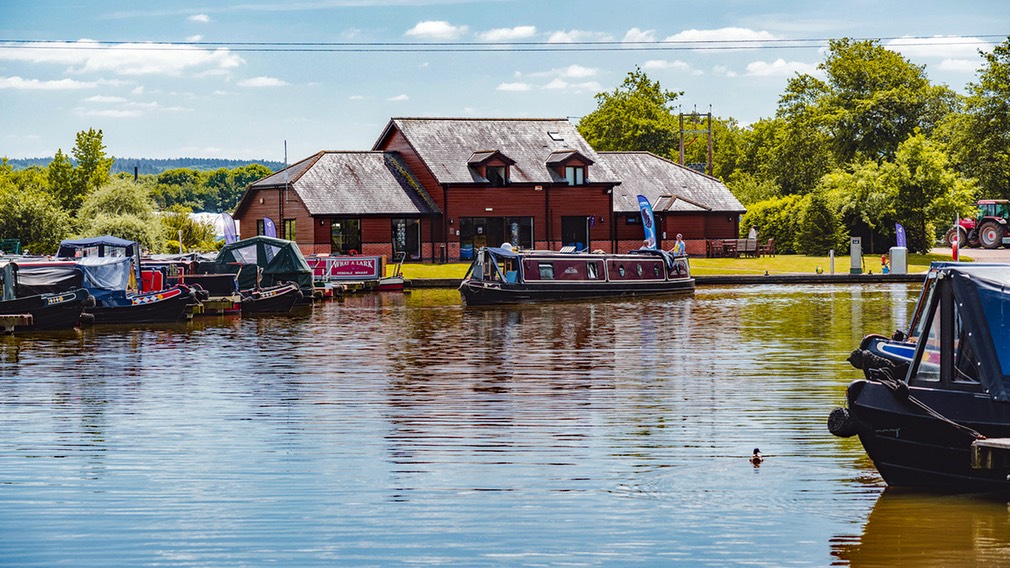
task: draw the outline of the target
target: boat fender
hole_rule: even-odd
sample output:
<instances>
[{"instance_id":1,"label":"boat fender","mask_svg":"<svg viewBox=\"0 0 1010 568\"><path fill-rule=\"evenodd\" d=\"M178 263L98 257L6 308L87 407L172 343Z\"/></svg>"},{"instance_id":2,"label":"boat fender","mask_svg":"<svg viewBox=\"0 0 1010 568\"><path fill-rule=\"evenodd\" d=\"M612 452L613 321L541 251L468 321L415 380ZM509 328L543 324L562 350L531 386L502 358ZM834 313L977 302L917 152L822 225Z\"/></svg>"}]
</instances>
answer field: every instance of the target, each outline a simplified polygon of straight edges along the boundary
<instances>
[{"instance_id":1,"label":"boat fender","mask_svg":"<svg viewBox=\"0 0 1010 568\"><path fill-rule=\"evenodd\" d=\"M827 424L829 432L836 436L846 438L850 437L857 434L855 423L852 418L847 409L843 407L836 407L830 413L828 417Z\"/></svg>"},{"instance_id":2,"label":"boat fender","mask_svg":"<svg viewBox=\"0 0 1010 568\"><path fill-rule=\"evenodd\" d=\"M85 312L80 315L79 323L80 327L89 327L94 325L95 318L94 314Z\"/></svg>"},{"instance_id":3,"label":"boat fender","mask_svg":"<svg viewBox=\"0 0 1010 568\"><path fill-rule=\"evenodd\" d=\"M96 307L97 303L94 296L89 295L87 298L82 301L82 305L84 309L92 308Z\"/></svg>"},{"instance_id":4,"label":"boat fender","mask_svg":"<svg viewBox=\"0 0 1010 568\"><path fill-rule=\"evenodd\" d=\"M354 256L358 255L358 251L354 249L350 249L348 253L349 256Z\"/></svg>"}]
</instances>

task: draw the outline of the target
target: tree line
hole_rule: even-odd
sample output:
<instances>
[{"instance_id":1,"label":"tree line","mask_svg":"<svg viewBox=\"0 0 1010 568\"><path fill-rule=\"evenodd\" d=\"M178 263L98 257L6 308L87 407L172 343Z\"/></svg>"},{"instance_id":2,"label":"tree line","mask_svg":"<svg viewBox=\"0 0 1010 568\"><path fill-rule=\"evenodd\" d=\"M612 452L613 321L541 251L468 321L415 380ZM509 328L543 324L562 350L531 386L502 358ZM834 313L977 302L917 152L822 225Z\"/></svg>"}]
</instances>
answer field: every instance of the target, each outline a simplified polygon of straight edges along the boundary
<instances>
[{"instance_id":1,"label":"tree line","mask_svg":"<svg viewBox=\"0 0 1010 568\"><path fill-rule=\"evenodd\" d=\"M712 127L714 139L713 171L748 209L740 224L742 233L755 225L763 238L775 238L778 251L823 255L830 249L846 250L849 236L860 236L873 252L884 250L895 243L895 222L904 226L910 251L927 252L954 222L955 216L974 216L976 199L1010 197L1010 37L990 52L981 52L977 80L968 84L964 95L929 81L924 66L918 66L874 40L832 39L823 62L817 66L824 78L799 73L790 78L773 116L742 128L733 118L715 118ZM666 90L637 68L613 91L596 94L597 108L580 120L579 131L596 150L644 150L677 160L679 156L680 120L670 107L684 93ZM685 149L685 163L707 162L707 143L690 138ZM708 127L689 115L684 131L698 131Z\"/></svg>"},{"instance_id":2,"label":"tree line","mask_svg":"<svg viewBox=\"0 0 1010 568\"><path fill-rule=\"evenodd\" d=\"M223 212L233 210L248 184L273 173L272 168L256 163L233 168L222 168L206 171L190 168L169 169L157 174L112 173L114 159L106 156L102 130L89 129L78 133L73 147L68 155L59 148L47 166L34 165L16 170L7 158L0 159L0 238L15 238L21 241L23 249L40 254L54 254L61 239L109 234L139 242L148 251L154 253L188 250L213 250L223 244L215 240L215 229L210 223L194 221L189 214L195 211Z\"/></svg>"}]
</instances>

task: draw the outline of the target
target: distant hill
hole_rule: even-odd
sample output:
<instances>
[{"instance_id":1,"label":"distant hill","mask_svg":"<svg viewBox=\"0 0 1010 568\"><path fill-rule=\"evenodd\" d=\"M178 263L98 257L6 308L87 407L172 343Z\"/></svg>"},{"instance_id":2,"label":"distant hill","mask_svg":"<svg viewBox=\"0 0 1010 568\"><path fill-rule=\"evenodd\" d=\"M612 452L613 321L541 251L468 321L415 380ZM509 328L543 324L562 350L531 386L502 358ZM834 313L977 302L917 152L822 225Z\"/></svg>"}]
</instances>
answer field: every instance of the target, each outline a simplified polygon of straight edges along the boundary
<instances>
[{"instance_id":1,"label":"distant hill","mask_svg":"<svg viewBox=\"0 0 1010 568\"><path fill-rule=\"evenodd\" d=\"M134 158L114 158L112 169L113 174L124 172L133 174L135 167L139 174L159 174L164 171L174 169L183 168L208 171L224 168L231 169L251 164L261 164L275 171L282 169L284 164L280 162L264 160L239 160L208 158L184 158L162 159ZM15 170L36 166L45 167L52 161L52 157L42 158L8 159L8 161Z\"/></svg>"}]
</instances>

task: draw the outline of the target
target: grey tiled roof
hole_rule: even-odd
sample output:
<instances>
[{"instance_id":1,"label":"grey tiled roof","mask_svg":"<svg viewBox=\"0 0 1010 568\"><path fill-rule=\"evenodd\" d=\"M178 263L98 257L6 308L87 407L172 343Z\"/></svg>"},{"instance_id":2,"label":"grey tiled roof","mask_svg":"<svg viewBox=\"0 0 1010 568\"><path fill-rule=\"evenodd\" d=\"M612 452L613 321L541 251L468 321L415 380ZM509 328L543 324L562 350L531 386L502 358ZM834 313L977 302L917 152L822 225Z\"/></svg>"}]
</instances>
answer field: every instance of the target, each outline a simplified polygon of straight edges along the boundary
<instances>
[{"instance_id":1,"label":"grey tiled roof","mask_svg":"<svg viewBox=\"0 0 1010 568\"><path fill-rule=\"evenodd\" d=\"M392 127L399 129L429 168L440 184L478 183L487 181L467 165L474 153L494 148L516 162L509 169L511 183L564 183L565 179L548 166L548 160L554 153L575 151L597 163L589 168L587 179L592 182L616 183L620 180L604 165L600 165L597 152L592 149L567 119L478 119L456 118L393 118L373 148L377 149Z\"/></svg>"},{"instance_id":2,"label":"grey tiled roof","mask_svg":"<svg viewBox=\"0 0 1010 568\"><path fill-rule=\"evenodd\" d=\"M639 211L637 195L644 195L657 211L684 212L702 212L706 211L742 213L747 210L721 181L666 159L647 152L599 152L599 157L622 182L614 191L614 211L620 213L631 213Z\"/></svg>"},{"instance_id":3,"label":"grey tiled roof","mask_svg":"<svg viewBox=\"0 0 1010 568\"><path fill-rule=\"evenodd\" d=\"M346 152L321 152L288 168L287 181L313 215L401 214L406 215L436 213L440 210L395 153L368 151L350 151ZM251 189L257 189L281 186L286 182L283 170L252 184Z\"/></svg>"}]
</instances>

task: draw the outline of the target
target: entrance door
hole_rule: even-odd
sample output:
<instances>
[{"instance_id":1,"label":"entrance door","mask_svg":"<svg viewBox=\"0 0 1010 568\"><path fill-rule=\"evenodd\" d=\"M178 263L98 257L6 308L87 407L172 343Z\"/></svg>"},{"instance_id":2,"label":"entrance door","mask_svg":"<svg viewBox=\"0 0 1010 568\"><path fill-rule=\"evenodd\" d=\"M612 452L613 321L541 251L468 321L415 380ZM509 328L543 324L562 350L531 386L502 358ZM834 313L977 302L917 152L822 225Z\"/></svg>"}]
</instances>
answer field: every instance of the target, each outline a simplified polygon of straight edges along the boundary
<instances>
[{"instance_id":1,"label":"entrance door","mask_svg":"<svg viewBox=\"0 0 1010 568\"><path fill-rule=\"evenodd\" d=\"M564 216L561 218L562 230L562 242L564 246L575 246L577 251L587 250L590 245L589 234L589 225L587 216Z\"/></svg>"}]
</instances>

